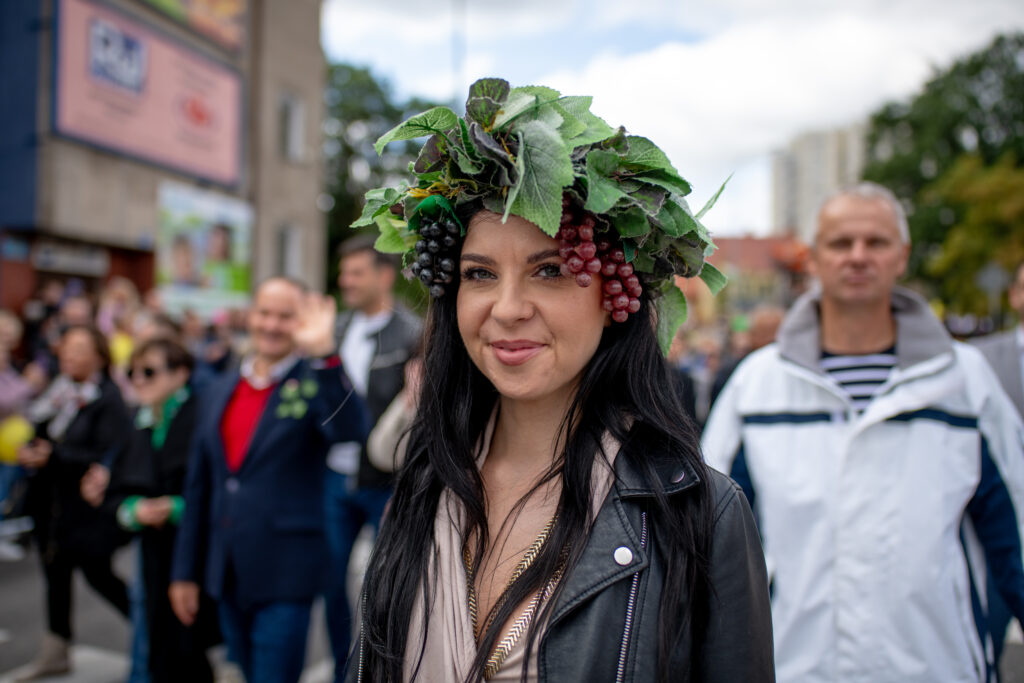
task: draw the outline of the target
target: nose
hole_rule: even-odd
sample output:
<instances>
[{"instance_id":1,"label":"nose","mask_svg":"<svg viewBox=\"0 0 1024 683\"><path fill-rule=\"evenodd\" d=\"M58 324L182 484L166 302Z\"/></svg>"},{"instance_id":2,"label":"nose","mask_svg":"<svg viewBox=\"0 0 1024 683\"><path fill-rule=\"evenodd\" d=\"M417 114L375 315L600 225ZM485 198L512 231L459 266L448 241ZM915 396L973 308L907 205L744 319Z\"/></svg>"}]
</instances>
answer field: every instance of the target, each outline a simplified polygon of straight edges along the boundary
<instances>
[{"instance_id":1,"label":"nose","mask_svg":"<svg viewBox=\"0 0 1024 683\"><path fill-rule=\"evenodd\" d=\"M491 317L504 326L509 326L521 321L529 319L533 315L534 307L525 294L524 288L515 278L502 278L497 282L493 292L495 297L491 308Z\"/></svg>"},{"instance_id":2,"label":"nose","mask_svg":"<svg viewBox=\"0 0 1024 683\"><path fill-rule=\"evenodd\" d=\"M860 263L864 262L867 258L868 254L868 248L867 243L863 240L858 239L854 241L851 247L850 254L851 260Z\"/></svg>"}]
</instances>

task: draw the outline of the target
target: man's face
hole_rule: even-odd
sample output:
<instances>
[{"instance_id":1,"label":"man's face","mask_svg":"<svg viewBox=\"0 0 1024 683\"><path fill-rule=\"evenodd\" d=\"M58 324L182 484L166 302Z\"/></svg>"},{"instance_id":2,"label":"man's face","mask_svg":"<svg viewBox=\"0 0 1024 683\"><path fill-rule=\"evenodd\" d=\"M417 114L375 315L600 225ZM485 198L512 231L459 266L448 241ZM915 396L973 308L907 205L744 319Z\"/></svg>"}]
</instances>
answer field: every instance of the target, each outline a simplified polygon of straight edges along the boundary
<instances>
[{"instance_id":1,"label":"man's face","mask_svg":"<svg viewBox=\"0 0 1024 683\"><path fill-rule=\"evenodd\" d=\"M249 313L248 326L256 354L274 363L284 358L296 348L292 337L297 327L297 311L301 304L302 294L298 287L286 281L280 280L270 280L262 285L257 292L253 305Z\"/></svg>"},{"instance_id":2,"label":"man's face","mask_svg":"<svg viewBox=\"0 0 1024 683\"><path fill-rule=\"evenodd\" d=\"M1024 267L1019 267L1016 272L1015 279L1011 284L1008 292L1009 304L1018 315L1023 322L1024 320Z\"/></svg>"},{"instance_id":3,"label":"man's face","mask_svg":"<svg viewBox=\"0 0 1024 683\"><path fill-rule=\"evenodd\" d=\"M811 269L821 282L823 297L840 304L854 305L874 303L888 298L895 283L905 273L910 246L901 242L895 215L889 205L881 200L841 196L827 203L820 214L816 239L811 254Z\"/></svg>"},{"instance_id":4,"label":"man's face","mask_svg":"<svg viewBox=\"0 0 1024 683\"><path fill-rule=\"evenodd\" d=\"M350 309L366 311L377 308L393 283L394 276L388 267L378 267L374 253L367 251L359 251L343 257L340 263L339 285L344 305Z\"/></svg>"}]
</instances>

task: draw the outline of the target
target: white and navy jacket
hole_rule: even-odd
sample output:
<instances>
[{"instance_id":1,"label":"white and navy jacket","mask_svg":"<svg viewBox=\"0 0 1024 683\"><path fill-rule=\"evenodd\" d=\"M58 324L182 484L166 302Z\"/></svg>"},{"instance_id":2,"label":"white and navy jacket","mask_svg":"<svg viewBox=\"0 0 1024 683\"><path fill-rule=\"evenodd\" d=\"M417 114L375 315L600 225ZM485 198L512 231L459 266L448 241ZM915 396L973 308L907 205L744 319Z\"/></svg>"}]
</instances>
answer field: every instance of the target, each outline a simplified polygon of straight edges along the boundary
<instances>
[{"instance_id":1,"label":"white and navy jacket","mask_svg":"<svg viewBox=\"0 0 1024 683\"><path fill-rule=\"evenodd\" d=\"M785 318L777 342L752 354L737 368L715 404L704 433L703 448L708 462L740 483L757 515L773 591L772 608L778 682L993 682L992 648L985 624L987 567L1015 617L1024 617L1024 568L1020 531L1024 526L1024 427L990 367L976 349L953 341L919 296L898 288L891 299L897 327L897 366L861 415L838 384L821 370L817 291L802 297Z\"/></svg>"}]
</instances>

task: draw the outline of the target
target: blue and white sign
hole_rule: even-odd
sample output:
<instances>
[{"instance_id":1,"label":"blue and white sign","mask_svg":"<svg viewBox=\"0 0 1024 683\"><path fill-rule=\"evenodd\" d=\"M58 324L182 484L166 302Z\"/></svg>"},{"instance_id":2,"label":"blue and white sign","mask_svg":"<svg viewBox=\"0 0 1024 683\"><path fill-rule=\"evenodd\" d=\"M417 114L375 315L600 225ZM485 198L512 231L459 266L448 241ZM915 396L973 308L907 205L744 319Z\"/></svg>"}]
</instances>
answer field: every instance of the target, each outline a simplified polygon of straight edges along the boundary
<instances>
[{"instance_id":1,"label":"blue and white sign","mask_svg":"<svg viewBox=\"0 0 1024 683\"><path fill-rule=\"evenodd\" d=\"M97 79L138 94L142 92L145 86L147 63L147 53L145 43L111 23L99 18L94 18L90 25L89 58L91 74Z\"/></svg>"}]
</instances>

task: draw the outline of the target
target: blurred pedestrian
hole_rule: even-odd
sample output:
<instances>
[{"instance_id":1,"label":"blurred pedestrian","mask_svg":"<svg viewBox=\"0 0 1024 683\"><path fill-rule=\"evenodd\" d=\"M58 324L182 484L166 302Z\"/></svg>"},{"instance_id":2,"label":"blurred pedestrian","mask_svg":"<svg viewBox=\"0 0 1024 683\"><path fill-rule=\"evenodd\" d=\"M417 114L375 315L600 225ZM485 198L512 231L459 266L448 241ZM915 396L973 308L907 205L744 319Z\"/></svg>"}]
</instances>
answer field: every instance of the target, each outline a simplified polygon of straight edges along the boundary
<instances>
[{"instance_id":1,"label":"blurred pedestrian","mask_svg":"<svg viewBox=\"0 0 1024 683\"><path fill-rule=\"evenodd\" d=\"M713 409L704 434L704 451L710 465L729 473L742 486L757 513L773 587L772 606L779 682L856 681L915 683L994 680L984 583L987 566L1015 615L1024 615L1024 574L1019 524L1024 507L1024 458L1021 421L978 350L952 340L923 299L895 283L905 272L910 246L904 209L888 190L865 183L831 197L821 208L811 261L821 287L797 300L780 328L777 342L750 355L736 370Z\"/></svg>"},{"instance_id":2,"label":"blurred pedestrian","mask_svg":"<svg viewBox=\"0 0 1024 683\"><path fill-rule=\"evenodd\" d=\"M376 423L404 385L404 368L419 343L421 332L421 322L405 308L397 305L392 292L398 272L398 262L394 256L375 251L373 236L357 236L346 241L341 247L339 282L343 303L350 310L338 317L337 336L340 342L339 355L356 391L364 400L372 422ZM335 662L335 680L340 682L350 647L352 624L352 611L346 591L346 580L353 546L362 528L368 525L375 534L391 491L391 472L377 468L368 458L364 442L353 442L334 444L329 454L325 505L328 543L332 567L325 607L328 630Z\"/></svg>"},{"instance_id":3,"label":"blurred pedestrian","mask_svg":"<svg viewBox=\"0 0 1024 683\"><path fill-rule=\"evenodd\" d=\"M781 307L765 304L758 306L752 311L746 335L745 349L722 365L715 374L710 391L710 402L712 407L718 396L732 374L741 361L750 353L773 342L786 312Z\"/></svg>"},{"instance_id":4,"label":"blurred pedestrian","mask_svg":"<svg viewBox=\"0 0 1024 683\"><path fill-rule=\"evenodd\" d=\"M303 665L312 599L325 590L328 570L323 507L327 449L332 442L363 441L369 428L363 404L342 370L334 342L335 303L330 299L307 293L299 283L277 276L258 286L249 320L254 352L242 362L241 369L214 382L206 390L192 448L184 493L185 507L175 546L170 593L172 609L185 626L194 624L200 603L200 583L219 603L220 623L231 660L240 665L249 683L298 681Z\"/></svg>"},{"instance_id":5,"label":"blurred pedestrian","mask_svg":"<svg viewBox=\"0 0 1024 683\"><path fill-rule=\"evenodd\" d=\"M127 618L130 607L124 582L111 571L111 554L125 540L110 512L101 506L112 462L122 450L130 428L130 418L118 390L108 375L110 360L106 341L96 327L73 325L64 330L58 349L60 373L27 410L27 418L34 424L36 438L19 451L19 461L29 472L30 484L26 506L35 521L35 536L46 579L48 628L38 657L22 681L69 671L68 645L71 639L72 572L79 567L90 585L120 613Z\"/></svg>"},{"instance_id":6,"label":"blurred pedestrian","mask_svg":"<svg viewBox=\"0 0 1024 683\"><path fill-rule=\"evenodd\" d=\"M141 540L141 567L144 586L150 680L156 683L183 681L213 681L212 671L204 650L215 638L216 624L213 604L206 599L195 624L186 627L174 616L168 596L173 548L184 506L183 491L189 448L197 420L197 400L190 390L189 381L194 359L177 340L157 337L142 343L134 352L130 366L130 377L139 402L128 447L112 472L106 504L117 513L118 523L128 531L138 533Z\"/></svg>"},{"instance_id":7,"label":"blurred pedestrian","mask_svg":"<svg viewBox=\"0 0 1024 683\"><path fill-rule=\"evenodd\" d=\"M1020 321L1012 330L977 339L975 343L995 371L1005 391L1012 401L1019 415L1024 418L1024 326L1024 263L1020 263L1015 270L1007 293L1010 306L1017 314ZM997 666L1000 661L1007 629L1012 618L1009 608L996 591L989 590L990 611L989 622L993 640L995 660Z\"/></svg>"}]
</instances>

